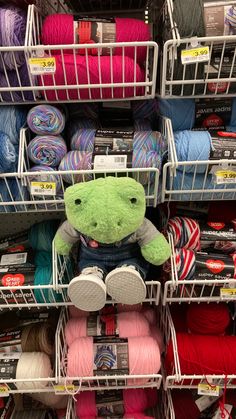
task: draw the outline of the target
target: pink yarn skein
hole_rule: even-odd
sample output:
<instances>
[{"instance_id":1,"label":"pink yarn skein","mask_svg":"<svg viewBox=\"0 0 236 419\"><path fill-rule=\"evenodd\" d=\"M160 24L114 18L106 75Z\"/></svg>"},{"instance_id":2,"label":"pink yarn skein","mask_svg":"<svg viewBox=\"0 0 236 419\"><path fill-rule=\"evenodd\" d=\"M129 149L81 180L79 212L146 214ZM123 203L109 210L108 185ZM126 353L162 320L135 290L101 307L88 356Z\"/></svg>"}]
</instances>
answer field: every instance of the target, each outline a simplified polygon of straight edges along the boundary
<instances>
[{"instance_id":1,"label":"pink yarn skein","mask_svg":"<svg viewBox=\"0 0 236 419\"><path fill-rule=\"evenodd\" d=\"M67 14L55 14L47 16L44 20L42 30L42 41L44 45L57 45L74 44L75 41L74 16ZM145 42L151 40L149 25L146 24L141 20L130 18L115 18L116 30L116 42L132 42L136 41ZM146 58L146 46L137 47L137 62L142 63ZM126 57L134 58L134 47L126 47L124 51ZM122 55L122 48L115 48L112 54L118 56ZM52 51L53 54L61 54L61 50ZM65 53L69 54L73 53L72 50L66 50Z\"/></svg>"},{"instance_id":2,"label":"pink yarn skein","mask_svg":"<svg viewBox=\"0 0 236 419\"><path fill-rule=\"evenodd\" d=\"M157 403L157 389L150 389L133 389L123 390L123 400L125 413L126 415L134 413L143 412L147 409L155 407ZM96 398L96 392L82 392L77 396L76 407L76 413L78 417L97 417Z\"/></svg>"},{"instance_id":3,"label":"pink yarn skein","mask_svg":"<svg viewBox=\"0 0 236 419\"><path fill-rule=\"evenodd\" d=\"M142 336L146 336L150 335L150 331L148 322L144 316L140 313L134 312L130 312L128 313L120 313L116 315L117 319L117 324L119 333L119 337L123 338L132 337ZM65 334L67 345L70 346L74 340L78 338L87 336L87 318L82 317L80 318L73 318L68 321L65 327Z\"/></svg>"},{"instance_id":4,"label":"pink yarn skein","mask_svg":"<svg viewBox=\"0 0 236 419\"><path fill-rule=\"evenodd\" d=\"M130 414L127 414L123 416L123 419L156 419L153 417L147 416L143 413L134 413ZM99 418L96 416L90 416L82 417L81 415L80 419L102 419L104 418Z\"/></svg>"},{"instance_id":5,"label":"pink yarn skein","mask_svg":"<svg viewBox=\"0 0 236 419\"><path fill-rule=\"evenodd\" d=\"M57 96L55 90L47 90L47 86L56 86L60 85L64 86L81 85L96 84L107 83L125 83L144 82L145 78L145 71L135 63L133 59L129 57L124 56L124 65L121 57L117 56L113 56L111 61L110 56L101 56L100 59L96 56L88 56L88 68L85 56L64 55L64 58L58 54L56 57L56 71L54 75L47 75L39 76L39 85L45 85L45 89L42 93L46 99L51 100L66 100L80 100L78 99L86 100L90 99L89 89L85 88L84 89L78 88L57 90ZM102 88L90 88L91 99L108 99L112 98L112 89L106 87ZM134 97L135 92L134 87L113 87L113 98ZM136 95L139 96L144 93L144 87L136 87ZM99 76L99 62L100 60L101 78ZM113 80L111 76L111 68L113 71ZM65 67L65 76L64 74Z\"/></svg>"},{"instance_id":6,"label":"pink yarn skein","mask_svg":"<svg viewBox=\"0 0 236 419\"><path fill-rule=\"evenodd\" d=\"M159 346L155 339L149 336L144 337L132 337L128 338L129 375L143 375L156 374L160 369L161 363ZM68 350L67 359L68 360L67 367L67 377L93 377L93 363L94 359L93 342L93 338L88 337L76 339L71 345ZM128 385L142 385L148 382L150 379L141 378L136 379L128 379ZM109 370L107 370L107 375L109 375Z\"/></svg>"},{"instance_id":7,"label":"pink yarn skein","mask_svg":"<svg viewBox=\"0 0 236 419\"><path fill-rule=\"evenodd\" d=\"M157 318L155 310L152 307L139 304L133 305L135 306L129 305L127 305L117 304L117 311L119 312L123 312L136 311L140 312L145 316L148 321L150 325L156 325L157 323Z\"/></svg>"}]
</instances>

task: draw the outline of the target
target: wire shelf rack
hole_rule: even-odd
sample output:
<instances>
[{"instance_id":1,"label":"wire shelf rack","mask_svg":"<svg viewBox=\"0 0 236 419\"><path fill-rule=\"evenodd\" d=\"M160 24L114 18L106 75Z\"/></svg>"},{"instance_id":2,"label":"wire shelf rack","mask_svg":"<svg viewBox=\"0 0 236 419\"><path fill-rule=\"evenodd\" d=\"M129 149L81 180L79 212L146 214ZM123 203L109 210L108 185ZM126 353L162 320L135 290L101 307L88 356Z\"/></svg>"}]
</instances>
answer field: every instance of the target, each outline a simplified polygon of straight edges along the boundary
<instances>
[{"instance_id":1,"label":"wire shelf rack","mask_svg":"<svg viewBox=\"0 0 236 419\"><path fill-rule=\"evenodd\" d=\"M234 35L209 36L203 37L181 38L178 28L173 16L174 4L173 0L166 0L163 9L163 19L165 38L162 57L162 67L161 88L160 92L161 96L166 98L191 97L214 97L212 96L226 97L235 96L236 88L236 47ZM200 47L199 46L209 47L209 55L206 60L182 64L181 59L181 51Z\"/></svg>"},{"instance_id":2,"label":"wire shelf rack","mask_svg":"<svg viewBox=\"0 0 236 419\"><path fill-rule=\"evenodd\" d=\"M235 178L231 180L231 183L218 183L216 174L221 171L232 172L236 172L236 159L206 160L182 161L178 161L175 144L171 120L168 119L166 134L168 144L169 156L169 161L164 164L162 173L161 202L168 201L203 201L226 200L236 200L236 183ZM198 169L201 166L201 174Z\"/></svg>"},{"instance_id":3,"label":"wire shelf rack","mask_svg":"<svg viewBox=\"0 0 236 419\"><path fill-rule=\"evenodd\" d=\"M161 384L162 378L162 374L140 375L104 375L100 376L98 375L91 377L67 377L66 360L68 348L67 348L64 329L68 319L69 318L67 309L65 307L61 312L56 333L56 356L57 360L56 364L58 381L65 387L65 394L71 393L71 395L75 394L81 391L108 390L131 388L145 388L149 387L154 388L159 388Z\"/></svg>"}]
</instances>

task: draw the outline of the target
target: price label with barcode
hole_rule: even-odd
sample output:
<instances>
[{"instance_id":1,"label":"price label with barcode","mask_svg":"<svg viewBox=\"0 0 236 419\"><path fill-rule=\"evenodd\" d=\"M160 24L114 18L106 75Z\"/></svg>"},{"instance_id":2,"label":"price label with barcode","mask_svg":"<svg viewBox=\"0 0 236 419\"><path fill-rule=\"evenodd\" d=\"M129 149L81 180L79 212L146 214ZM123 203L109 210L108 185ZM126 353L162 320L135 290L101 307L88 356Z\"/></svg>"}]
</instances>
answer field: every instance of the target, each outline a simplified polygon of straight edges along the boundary
<instances>
[{"instance_id":1,"label":"price label with barcode","mask_svg":"<svg viewBox=\"0 0 236 419\"><path fill-rule=\"evenodd\" d=\"M235 184L236 182L236 171L234 170L220 170L216 172L215 173L216 184Z\"/></svg>"},{"instance_id":2,"label":"price label with barcode","mask_svg":"<svg viewBox=\"0 0 236 419\"><path fill-rule=\"evenodd\" d=\"M2 266L6 265L10 265L25 264L27 260L27 252L22 252L24 253L19 253L5 254L1 256L0 265Z\"/></svg>"},{"instance_id":3,"label":"price label with barcode","mask_svg":"<svg viewBox=\"0 0 236 419\"><path fill-rule=\"evenodd\" d=\"M59 385L54 385L54 388L55 394L68 394L68 392L72 392L71 393L75 392L75 386L73 384L63 385L57 384Z\"/></svg>"},{"instance_id":4,"label":"price label with barcode","mask_svg":"<svg viewBox=\"0 0 236 419\"><path fill-rule=\"evenodd\" d=\"M236 298L236 288L221 288L220 291L220 295L221 299L226 300L231 300L229 299L235 300Z\"/></svg>"},{"instance_id":5,"label":"price label with barcode","mask_svg":"<svg viewBox=\"0 0 236 419\"><path fill-rule=\"evenodd\" d=\"M206 62L210 60L209 46L204 46L206 47L199 47L190 49L186 49L181 51L181 60L182 64L190 64L200 62Z\"/></svg>"},{"instance_id":6,"label":"price label with barcode","mask_svg":"<svg viewBox=\"0 0 236 419\"><path fill-rule=\"evenodd\" d=\"M95 155L94 160L94 169L100 170L111 169L125 169L127 166L127 155Z\"/></svg>"},{"instance_id":7,"label":"price label with barcode","mask_svg":"<svg viewBox=\"0 0 236 419\"><path fill-rule=\"evenodd\" d=\"M31 182L31 195L38 195L55 196L56 194L56 183L54 182Z\"/></svg>"},{"instance_id":8,"label":"price label with barcode","mask_svg":"<svg viewBox=\"0 0 236 419\"><path fill-rule=\"evenodd\" d=\"M218 386L203 383L199 383L201 384L198 384L198 395L218 396L219 396L220 391L220 387Z\"/></svg>"},{"instance_id":9,"label":"price label with barcode","mask_svg":"<svg viewBox=\"0 0 236 419\"><path fill-rule=\"evenodd\" d=\"M5 384L1 384L0 387L0 397L8 397L9 395L9 387Z\"/></svg>"},{"instance_id":10,"label":"price label with barcode","mask_svg":"<svg viewBox=\"0 0 236 419\"><path fill-rule=\"evenodd\" d=\"M33 75L50 74L54 74L56 70L56 62L55 57L44 57L42 58L29 58L28 62L30 70L30 73Z\"/></svg>"}]
</instances>

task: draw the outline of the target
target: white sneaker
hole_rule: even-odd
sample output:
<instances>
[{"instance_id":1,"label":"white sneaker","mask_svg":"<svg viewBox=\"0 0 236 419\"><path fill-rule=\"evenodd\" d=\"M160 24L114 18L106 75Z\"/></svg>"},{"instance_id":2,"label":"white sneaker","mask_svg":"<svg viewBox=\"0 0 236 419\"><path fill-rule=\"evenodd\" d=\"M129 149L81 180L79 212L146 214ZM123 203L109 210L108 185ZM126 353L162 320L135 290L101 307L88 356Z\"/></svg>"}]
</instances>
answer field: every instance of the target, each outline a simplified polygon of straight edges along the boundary
<instances>
[{"instance_id":1,"label":"white sneaker","mask_svg":"<svg viewBox=\"0 0 236 419\"><path fill-rule=\"evenodd\" d=\"M68 295L72 303L78 308L85 311L97 311L103 308L106 302L106 287L103 280L104 275L102 270L96 267L92 267L83 269L81 273L78 277L73 278L69 285L68 290Z\"/></svg>"},{"instance_id":2,"label":"white sneaker","mask_svg":"<svg viewBox=\"0 0 236 419\"><path fill-rule=\"evenodd\" d=\"M143 302L146 296L146 286L139 272L135 268L134 266L125 266L125 265L111 271L106 277L105 282L107 288L107 292L112 298L114 300L119 303L131 305L137 304Z\"/></svg>"}]
</instances>

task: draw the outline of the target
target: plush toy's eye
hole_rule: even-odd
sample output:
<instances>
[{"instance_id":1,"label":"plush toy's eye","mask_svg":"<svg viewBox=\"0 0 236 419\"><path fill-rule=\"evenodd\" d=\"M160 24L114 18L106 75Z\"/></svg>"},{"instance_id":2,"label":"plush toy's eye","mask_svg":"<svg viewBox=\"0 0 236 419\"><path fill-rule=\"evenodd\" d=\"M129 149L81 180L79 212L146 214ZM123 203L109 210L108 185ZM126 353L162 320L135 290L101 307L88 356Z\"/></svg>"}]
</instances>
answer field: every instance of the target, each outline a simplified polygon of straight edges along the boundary
<instances>
[{"instance_id":1,"label":"plush toy's eye","mask_svg":"<svg viewBox=\"0 0 236 419\"><path fill-rule=\"evenodd\" d=\"M137 203L137 199L135 198L131 198L130 201L132 204L136 204Z\"/></svg>"},{"instance_id":2,"label":"plush toy's eye","mask_svg":"<svg viewBox=\"0 0 236 419\"><path fill-rule=\"evenodd\" d=\"M75 205L80 205L82 201L80 200L82 199L76 199L75 201Z\"/></svg>"}]
</instances>

